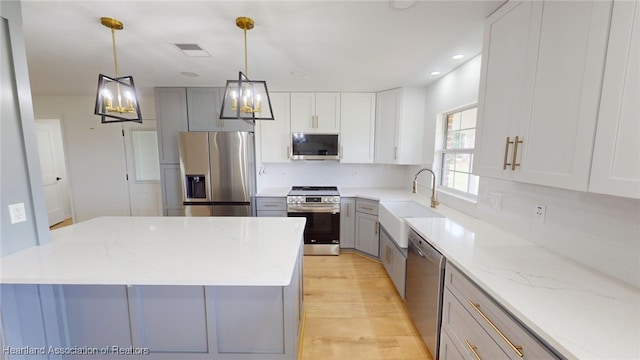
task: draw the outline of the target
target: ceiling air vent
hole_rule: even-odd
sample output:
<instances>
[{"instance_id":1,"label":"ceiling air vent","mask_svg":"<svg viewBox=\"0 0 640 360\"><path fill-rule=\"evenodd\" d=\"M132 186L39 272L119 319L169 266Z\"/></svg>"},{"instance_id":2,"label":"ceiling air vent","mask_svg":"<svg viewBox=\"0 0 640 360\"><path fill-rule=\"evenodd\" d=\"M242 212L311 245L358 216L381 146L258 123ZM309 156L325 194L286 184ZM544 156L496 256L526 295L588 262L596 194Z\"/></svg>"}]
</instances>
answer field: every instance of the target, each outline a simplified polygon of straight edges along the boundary
<instances>
[{"instance_id":1,"label":"ceiling air vent","mask_svg":"<svg viewBox=\"0 0 640 360\"><path fill-rule=\"evenodd\" d=\"M210 54L203 49L197 44L189 43L177 43L175 44L174 44L177 48L187 56L194 57L207 57L211 56Z\"/></svg>"}]
</instances>

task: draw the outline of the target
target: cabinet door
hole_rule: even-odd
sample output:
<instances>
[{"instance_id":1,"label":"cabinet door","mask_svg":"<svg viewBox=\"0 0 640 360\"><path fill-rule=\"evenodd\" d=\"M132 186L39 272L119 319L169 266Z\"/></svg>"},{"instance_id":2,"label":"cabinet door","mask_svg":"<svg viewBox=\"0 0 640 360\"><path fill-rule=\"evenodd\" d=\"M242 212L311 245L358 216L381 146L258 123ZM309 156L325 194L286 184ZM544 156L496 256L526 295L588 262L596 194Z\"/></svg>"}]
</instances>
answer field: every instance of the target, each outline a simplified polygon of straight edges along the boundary
<instances>
[{"instance_id":1,"label":"cabinet door","mask_svg":"<svg viewBox=\"0 0 640 360\"><path fill-rule=\"evenodd\" d=\"M315 113L316 117L315 132L323 134L336 134L340 132L341 110L340 93L315 93Z\"/></svg>"},{"instance_id":2,"label":"cabinet door","mask_svg":"<svg viewBox=\"0 0 640 360\"><path fill-rule=\"evenodd\" d=\"M374 160L375 106L375 93L342 93L341 98L340 131L340 141L341 145L340 154L340 162L347 163L372 163Z\"/></svg>"},{"instance_id":3,"label":"cabinet door","mask_svg":"<svg viewBox=\"0 0 640 360\"><path fill-rule=\"evenodd\" d=\"M340 209L340 248L354 248L355 244L355 199L349 198L341 198Z\"/></svg>"},{"instance_id":4,"label":"cabinet door","mask_svg":"<svg viewBox=\"0 0 640 360\"><path fill-rule=\"evenodd\" d=\"M205 291L203 286L155 286L136 286L129 289L129 308L134 346L147 347L152 353L169 355L176 359L182 358L193 359L199 354L209 354L208 331L206 311Z\"/></svg>"},{"instance_id":5,"label":"cabinet door","mask_svg":"<svg viewBox=\"0 0 640 360\"><path fill-rule=\"evenodd\" d=\"M393 89L377 93L376 98L375 144L375 163L380 163L393 164L397 162L398 150L396 141L397 137L397 120L399 116L400 96L400 89Z\"/></svg>"},{"instance_id":6,"label":"cabinet door","mask_svg":"<svg viewBox=\"0 0 640 360\"><path fill-rule=\"evenodd\" d=\"M308 133L316 131L315 102L315 93L291 93L290 100L291 132L303 132Z\"/></svg>"},{"instance_id":7,"label":"cabinet door","mask_svg":"<svg viewBox=\"0 0 640 360\"><path fill-rule=\"evenodd\" d=\"M515 119L519 119L517 133L524 141L517 146L520 167L515 170L513 180L582 191L587 191L593 145L611 15L611 1L544 1L541 16L535 10L533 18L535 22L532 33L539 34L531 43L532 53L538 55L528 59L535 64L527 67L526 82L529 86L524 96L526 100L523 109L523 114Z\"/></svg>"},{"instance_id":8,"label":"cabinet door","mask_svg":"<svg viewBox=\"0 0 640 360\"><path fill-rule=\"evenodd\" d=\"M640 2L616 1L614 5L602 92L589 189L593 192L640 199L640 40Z\"/></svg>"},{"instance_id":9,"label":"cabinet door","mask_svg":"<svg viewBox=\"0 0 640 360\"><path fill-rule=\"evenodd\" d=\"M220 88L187 88L188 124L189 131L222 131L222 120L219 119L221 102Z\"/></svg>"},{"instance_id":10,"label":"cabinet door","mask_svg":"<svg viewBox=\"0 0 640 360\"><path fill-rule=\"evenodd\" d=\"M400 94L399 99L399 114L396 120L396 163L401 164L422 164L424 133L426 92L424 88L408 87L404 87L399 90Z\"/></svg>"},{"instance_id":11,"label":"cabinet door","mask_svg":"<svg viewBox=\"0 0 640 360\"><path fill-rule=\"evenodd\" d=\"M513 138L512 122L519 116L524 99L525 79L527 60L531 56L529 46L532 8L535 2L510 2L503 6L486 20L484 34L478 111L473 172L477 175L500 178L512 176L510 170L504 170L504 163L509 162L511 158L506 141L507 137Z\"/></svg>"},{"instance_id":12,"label":"cabinet door","mask_svg":"<svg viewBox=\"0 0 640 360\"><path fill-rule=\"evenodd\" d=\"M159 152L159 160L161 164L179 164L178 136L178 132L184 131L188 131L187 103L186 92L186 88L156 88L154 89Z\"/></svg>"},{"instance_id":13,"label":"cabinet door","mask_svg":"<svg viewBox=\"0 0 640 360\"><path fill-rule=\"evenodd\" d=\"M290 108L289 93L270 93L272 109L274 114L274 121L264 120L257 123L260 139L261 160L263 163L276 162L290 162L290 145L291 141L290 120Z\"/></svg>"},{"instance_id":14,"label":"cabinet door","mask_svg":"<svg viewBox=\"0 0 640 360\"><path fill-rule=\"evenodd\" d=\"M183 198L182 185L179 165L175 164L160 166L161 186L163 209L163 213L166 217L176 213L174 210L183 211Z\"/></svg>"},{"instance_id":15,"label":"cabinet door","mask_svg":"<svg viewBox=\"0 0 640 360\"><path fill-rule=\"evenodd\" d=\"M379 247L379 225L377 216L364 213L356 212L356 241L355 248L374 257L378 257Z\"/></svg>"}]
</instances>

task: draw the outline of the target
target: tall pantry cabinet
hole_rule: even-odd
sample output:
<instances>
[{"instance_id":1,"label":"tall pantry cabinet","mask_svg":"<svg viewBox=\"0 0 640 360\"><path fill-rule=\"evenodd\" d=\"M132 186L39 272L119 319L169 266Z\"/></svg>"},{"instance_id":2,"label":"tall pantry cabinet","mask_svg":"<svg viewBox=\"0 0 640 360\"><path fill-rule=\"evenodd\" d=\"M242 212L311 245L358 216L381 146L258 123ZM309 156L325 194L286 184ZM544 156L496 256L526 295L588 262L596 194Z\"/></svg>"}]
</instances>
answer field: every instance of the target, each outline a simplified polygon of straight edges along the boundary
<instances>
[{"instance_id":1,"label":"tall pantry cabinet","mask_svg":"<svg viewBox=\"0 0 640 360\"><path fill-rule=\"evenodd\" d=\"M540 1L536 2L509 2L487 19L485 29L474 164L474 173L478 175L583 191L588 189L593 147L611 16L612 1L561 1Z\"/></svg>"}]
</instances>

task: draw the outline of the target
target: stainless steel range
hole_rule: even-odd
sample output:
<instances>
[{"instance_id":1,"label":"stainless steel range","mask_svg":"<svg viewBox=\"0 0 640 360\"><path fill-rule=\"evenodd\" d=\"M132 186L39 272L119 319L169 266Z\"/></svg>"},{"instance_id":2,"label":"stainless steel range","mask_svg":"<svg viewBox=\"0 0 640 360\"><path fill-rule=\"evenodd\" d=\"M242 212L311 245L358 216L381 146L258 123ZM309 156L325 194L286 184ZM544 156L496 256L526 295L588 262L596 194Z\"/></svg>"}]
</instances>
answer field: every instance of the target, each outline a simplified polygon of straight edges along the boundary
<instances>
[{"instance_id":1,"label":"stainless steel range","mask_svg":"<svg viewBox=\"0 0 640 360\"><path fill-rule=\"evenodd\" d=\"M305 217L307 221L304 233L304 255L339 255L340 233L340 198L337 187L319 186L293 186L287 197L287 205L288 217Z\"/></svg>"}]
</instances>

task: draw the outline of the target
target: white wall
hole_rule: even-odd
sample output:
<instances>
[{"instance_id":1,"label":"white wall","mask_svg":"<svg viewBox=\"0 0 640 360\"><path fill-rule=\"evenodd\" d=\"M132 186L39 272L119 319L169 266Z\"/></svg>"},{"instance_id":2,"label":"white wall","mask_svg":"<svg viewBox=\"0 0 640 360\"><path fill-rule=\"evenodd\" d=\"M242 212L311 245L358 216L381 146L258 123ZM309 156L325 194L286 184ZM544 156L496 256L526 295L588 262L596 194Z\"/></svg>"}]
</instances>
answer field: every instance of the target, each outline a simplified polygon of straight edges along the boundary
<instances>
[{"instance_id":1,"label":"white wall","mask_svg":"<svg viewBox=\"0 0 640 360\"><path fill-rule=\"evenodd\" d=\"M479 194L476 204L441 193L439 198L442 203L541 245L570 259L601 271L611 276L636 286L640 286L640 201L615 197L487 178L482 177L480 181ZM441 135L434 125L434 117L439 113L476 101L479 86L480 60L478 56L427 88L427 101L428 107L425 131L425 164L433 161L436 136ZM546 205L546 215L544 223L534 221L534 207L539 204Z\"/></svg>"},{"instance_id":2,"label":"white wall","mask_svg":"<svg viewBox=\"0 0 640 360\"><path fill-rule=\"evenodd\" d=\"M98 116L94 115L95 96L37 96L33 98L35 118L56 118L61 120L62 124L68 175L69 176L74 218L76 222L87 220L98 216L126 216L130 215L128 190L125 178L126 168L121 123L101 124ZM141 99L143 118L155 119L155 109L152 97Z\"/></svg>"}]
</instances>

